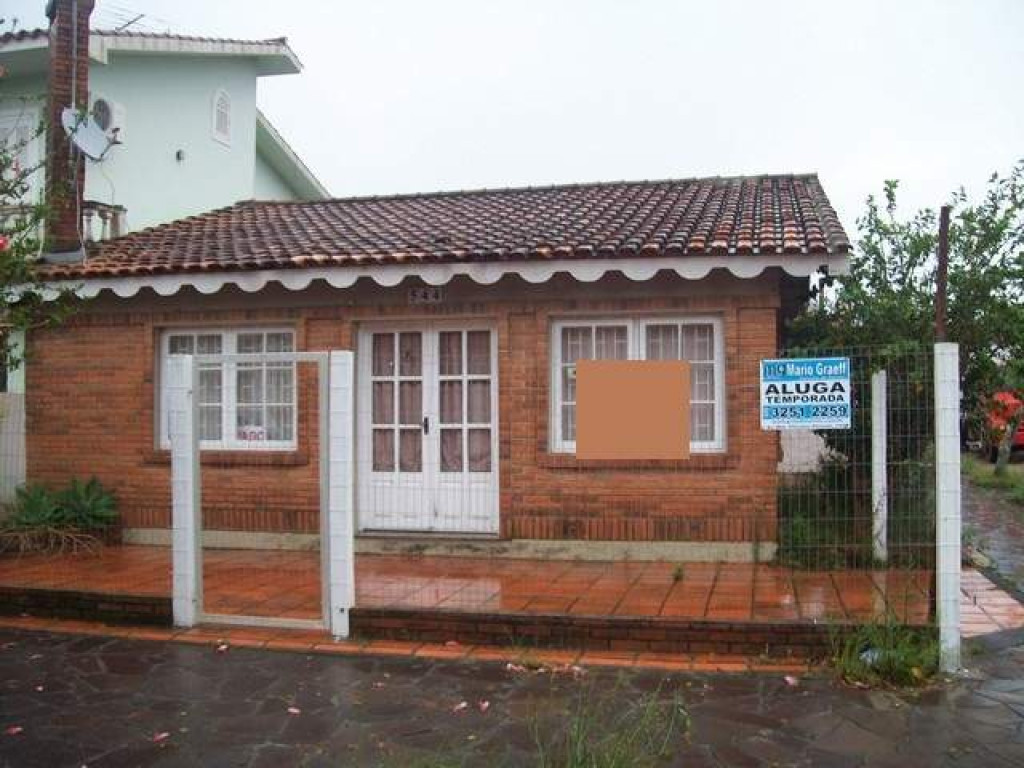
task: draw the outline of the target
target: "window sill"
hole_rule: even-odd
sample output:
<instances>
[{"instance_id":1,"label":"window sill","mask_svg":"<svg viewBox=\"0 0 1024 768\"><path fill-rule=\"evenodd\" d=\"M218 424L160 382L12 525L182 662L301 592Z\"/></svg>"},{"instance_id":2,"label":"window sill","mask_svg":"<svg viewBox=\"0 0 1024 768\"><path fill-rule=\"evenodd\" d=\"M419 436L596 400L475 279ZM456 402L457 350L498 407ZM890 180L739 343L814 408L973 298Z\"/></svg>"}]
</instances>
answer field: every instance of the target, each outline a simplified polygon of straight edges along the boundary
<instances>
[{"instance_id":1,"label":"window sill","mask_svg":"<svg viewBox=\"0 0 1024 768\"><path fill-rule=\"evenodd\" d=\"M725 470L738 468L740 457L729 453L692 453L689 458L676 460L656 459L647 460L625 459L578 459L574 454L563 454L543 452L538 455L537 463L540 468L590 470L664 470L687 471Z\"/></svg>"},{"instance_id":2,"label":"window sill","mask_svg":"<svg viewBox=\"0 0 1024 768\"><path fill-rule=\"evenodd\" d=\"M218 450L201 450L200 455L201 466L220 467L254 466L273 467L291 467L304 466L310 463L308 454L304 450L286 451ZM144 463L154 465L171 465L171 451L162 450L152 450L144 457Z\"/></svg>"}]
</instances>

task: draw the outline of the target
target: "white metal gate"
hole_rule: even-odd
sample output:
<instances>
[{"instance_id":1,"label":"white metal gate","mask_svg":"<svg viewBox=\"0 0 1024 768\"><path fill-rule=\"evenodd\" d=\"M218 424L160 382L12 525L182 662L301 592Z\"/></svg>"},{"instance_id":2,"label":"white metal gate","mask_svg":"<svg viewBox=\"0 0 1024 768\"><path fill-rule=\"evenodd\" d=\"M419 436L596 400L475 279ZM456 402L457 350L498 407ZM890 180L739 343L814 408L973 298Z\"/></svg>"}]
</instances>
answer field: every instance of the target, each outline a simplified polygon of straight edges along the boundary
<instances>
[{"instance_id":1,"label":"white metal gate","mask_svg":"<svg viewBox=\"0 0 1024 768\"><path fill-rule=\"evenodd\" d=\"M164 373L168 378L173 497L174 623L186 627L201 622L327 628L336 636L348 636L348 613L354 601L353 516L353 356L351 352L267 352L261 348L242 354L172 354ZM292 492L275 465L255 455L272 453L286 457L281 466L311 465L306 475L316 477L315 504L318 509L316 528L300 537L287 530L264 530L262 522L275 517L294 521L295 512L273 509ZM229 498L232 486L245 498L246 484L266 482L268 503L252 510L250 501L204 514L203 500L204 475L208 494L218 500ZM237 519L257 521L240 531ZM205 588L204 580L216 580L216 589ZM219 513L221 522L203 521ZM216 455L202 461L205 451ZM231 457L225 465L215 458Z\"/></svg>"}]
</instances>

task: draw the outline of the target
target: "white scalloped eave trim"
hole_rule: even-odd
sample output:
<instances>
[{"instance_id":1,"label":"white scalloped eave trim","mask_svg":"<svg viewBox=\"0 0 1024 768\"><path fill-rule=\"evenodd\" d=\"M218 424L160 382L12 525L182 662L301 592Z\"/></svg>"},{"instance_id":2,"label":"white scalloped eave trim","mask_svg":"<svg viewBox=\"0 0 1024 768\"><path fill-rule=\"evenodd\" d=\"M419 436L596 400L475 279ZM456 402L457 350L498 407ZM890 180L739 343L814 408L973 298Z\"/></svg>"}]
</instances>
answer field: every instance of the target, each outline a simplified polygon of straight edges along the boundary
<instances>
[{"instance_id":1,"label":"white scalloped eave trim","mask_svg":"<svg viewBox=\"0 0 1024 768\"><path fill-rule=\"evenodd\" d=\"M465 276L480 284L491 285L507 275L516 275L533 284L545 283L557 273L567 273L580 282L593 282L616 270L633 281L647 281L661 270L672 271L686 279L700 280L717 268L724 268L739 278L754 278L768 268L779 267L792 276L811 276L824 264L832 274L844 274L849 266L845 255L823 255L817 258L804 254L793 255L660 258L596 259L543 262L506 262L416 265L381 265L309 268L244 272L190 273L166 275L55 281L51 285L55 290L65 287L75 287L78 295L89 299L107 290L122 298L134 297L141 289L149 288L162 296L172 296L188 285L203 294L212 294L231 284L246 292L254 293L275 282L289 290L300 291L319 279L336 288L349 288L360 278L367 277L383 287L394 287L407 277L416 277L431 285L444 285L457 276Z\"/></svg>"}]
</instances>

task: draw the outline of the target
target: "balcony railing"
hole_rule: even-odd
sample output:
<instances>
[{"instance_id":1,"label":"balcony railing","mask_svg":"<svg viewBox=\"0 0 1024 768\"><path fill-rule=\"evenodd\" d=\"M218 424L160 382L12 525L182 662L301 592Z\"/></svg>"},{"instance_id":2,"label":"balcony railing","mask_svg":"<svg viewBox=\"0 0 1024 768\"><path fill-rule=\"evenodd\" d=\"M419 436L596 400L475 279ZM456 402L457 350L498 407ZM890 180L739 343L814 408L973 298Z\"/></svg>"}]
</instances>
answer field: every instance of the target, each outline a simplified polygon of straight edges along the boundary
<instances>
[{"instance_id":1,"label":"balcony railing","mask_svg":"<svg viewBox=\"0 0 1024 768\"><path fill-rule=\"evenodd\" d=\"M118 237L126 233L126 209L122 206L86 200L82 205L82 237L87 242L96 242Z\"/></svg>"},{"instance_id":2,"label":"balcony railing","mask_svg":"<svg viewBox=\"0 0 1024 768\"><path fill-rule=\"evenodd\" d=\"M127 233L126 209L122 206L87 200L82 202L82 238L86 243L104 241ZM33 208L27 205L0 205L0 227L9 226L16 219L31 215ZM40 235L42 235L42 225L40 224Z\"/></svg>"}]
</instances>

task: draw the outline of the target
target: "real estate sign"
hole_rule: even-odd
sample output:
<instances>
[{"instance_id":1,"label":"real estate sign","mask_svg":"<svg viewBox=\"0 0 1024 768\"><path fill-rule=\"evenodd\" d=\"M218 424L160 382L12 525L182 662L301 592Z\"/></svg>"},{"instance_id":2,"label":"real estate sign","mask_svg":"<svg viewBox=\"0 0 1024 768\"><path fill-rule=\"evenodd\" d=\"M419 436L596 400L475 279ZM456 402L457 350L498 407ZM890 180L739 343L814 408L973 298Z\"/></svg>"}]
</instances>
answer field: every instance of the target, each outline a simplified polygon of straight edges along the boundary
<instances>
[{"instance_id":1,"label":"real estate sign","mask_svg":"<svg viewBox=\"0 0 1024 768\"><path fill-rule=\"evenodd\" d=\"M761 427L765 430L815 429L847 429L851 428L852 405L849 358L802 358L761 360L760 393Z\"/></svg>"}]
</instances>

